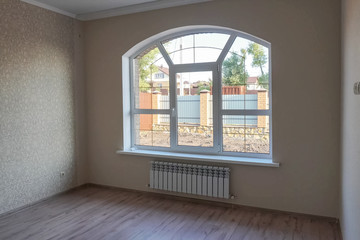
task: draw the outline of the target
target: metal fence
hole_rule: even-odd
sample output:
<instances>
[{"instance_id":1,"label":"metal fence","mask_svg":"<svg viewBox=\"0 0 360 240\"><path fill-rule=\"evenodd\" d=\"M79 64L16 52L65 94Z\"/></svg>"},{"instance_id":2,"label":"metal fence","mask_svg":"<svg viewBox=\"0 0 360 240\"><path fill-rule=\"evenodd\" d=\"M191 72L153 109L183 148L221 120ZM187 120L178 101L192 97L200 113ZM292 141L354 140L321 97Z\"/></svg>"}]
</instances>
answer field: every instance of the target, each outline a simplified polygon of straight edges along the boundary
<instances>
[{"instance_id":1,"label":"metal fence","mask_svg":"<svg viewBox=\"0 0 360 240\"><path fill-rule=\"evenodd\" d=\"M257 94L247 94L243 95L223 95L222 98L222 108L228 110L234 109L241 110L253 110L257 109L258 106L257 101Z\"/></svg>"},{"instance_id":2,"label":"metal fence","mask_svg":"<svg viewBox=\"0 0 360 240\"><path fill-rule=\"evenodd\" d=\"M178 123L189 124L200 124L200 96L198 95L193 95L189 96L177 96L178 119ZM168 109L169 107L169 96L163 95L160 98L160 109ZM169 116L167 115L161 115L160 118L160 122L163 123L169 123Z\"/></svg>"},{"instance_id":3,"label":"metal fence","mask_svg":"<svg viewBox=\"0 0 360 240\"><path fill-rule=\"evenodd\" d=\"M229 110L233 109L244 110L254 110L258 108L258 101L257 94L246 94L244 95L223 95L222 98L222 104L223 109L227 109ZM223 116L223 125L247 125L245 126L253 125L257 125L257 116L239 116L233 115L231 116Z\"/></svg>"},{"instance_id":4,"label":"metal fence","mask_svg":"<svg viewBox=\"0 0 360 240\"><path fill-rule=\"evenodd\" d=\"M183 124L200 124L200 95L193 95L191 96L177 96L178 119L178 123ZM257 109L258 103L257 94L247 94L245 95L222 95L222 105L223 109L236 109L241 110L248 109ZM257 125L257 116L238 116L224 116L223 121L223 125ZM169 96L161 95L160 98L160 109L169 109ZM212 124L213 109L212 100L213 96L211 94L210 96L208 105L208 109L207 109L210 122ZM169 123L169 115L160 115L160 123Z\"/></svg>"}]
</instances>

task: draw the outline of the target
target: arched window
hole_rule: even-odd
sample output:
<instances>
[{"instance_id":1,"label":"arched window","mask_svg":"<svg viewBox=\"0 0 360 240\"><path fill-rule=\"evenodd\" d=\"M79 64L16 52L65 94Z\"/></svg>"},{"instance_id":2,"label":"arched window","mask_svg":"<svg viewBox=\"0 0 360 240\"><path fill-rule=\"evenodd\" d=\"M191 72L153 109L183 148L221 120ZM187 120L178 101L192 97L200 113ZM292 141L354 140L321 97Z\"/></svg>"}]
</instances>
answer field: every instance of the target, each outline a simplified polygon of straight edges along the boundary
<instances>
[{"instance_id":1,"label":"arched window","mask_svg":"<svg viewBox=\"0 0 360 240\"><path fill-rule=\"evenodd\" d=\"M272 155L271 138L272 133L271 120L271 54L270 43L245 33L229 29L208 27L194 27L194 29L177 31L170 34L161 34L150 39L135 47L124 56L123 70L124 130L124 150L169 152L229 156L267 158L271 159Z\"/></svg>"}]
</instances>

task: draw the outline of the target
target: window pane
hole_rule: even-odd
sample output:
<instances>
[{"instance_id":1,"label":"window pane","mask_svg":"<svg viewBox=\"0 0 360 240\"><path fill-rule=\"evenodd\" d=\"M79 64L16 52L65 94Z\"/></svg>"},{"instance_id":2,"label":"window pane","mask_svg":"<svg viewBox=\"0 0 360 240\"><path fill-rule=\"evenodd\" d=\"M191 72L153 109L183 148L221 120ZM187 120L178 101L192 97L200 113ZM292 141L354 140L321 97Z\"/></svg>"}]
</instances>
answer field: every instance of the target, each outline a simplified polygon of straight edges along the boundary
<instances>
[{"instance_id":1,"label":"window pane","mask_svg":"<svg viewBox=\"0 0 360 240\"><path fill-rule=\"evenodd\" d=\"M202 33L196 34L183 36L178 38L168 40L163 42L163 44L174 64L187 64L192 63L211 62L215 62L218 58L222 50L229 38L229 35L225 34L213 33Z\"/></svg>"},{"instance_id":2,"label":"window pane","mask_svg":"<svg viewBox=\"0 0 360 240\"><path fill-rule=\"evenodd\" d=\"M205 48L196 48L195 50L196 52L195 57L195 61L196 63L209 62L216 62L222 50L217 49Z\"/></svg>"},{"instance_id":3,"label":"window pane","mask_svg":"<svg viewBox=\"0 0 360 240\"><path fill-rule=\"evenodd\" d=\"M198 34L195 34L195 46L198 47L208 47L212 48L223 49L230 36L228 34L214 33L202 33Z\"/></svg>"},{"instance_id":4,"label":"window pane","mask_svg":"<svg viewBox=\"0 0 360 240\"><path fill-rule=\"evenodd\" d=\"M231 115L223 116L223 151L232 152L260 153L269 154L270 150L270 145L269 138L270 140L269 129L269 116L249 116Z\"/></svg>"},{"instance_id":5,"label":"window pane","mask_svg":"<svg viewBox=\"0 0 360 240\"><path fill-rule=\"evenodd\" d=\"M233 44L222 65L222 79L223 109L246 109L250 110L259 109L269 109L269 96L268 92L269 86L269 60L268 58L269 52L268 48L243 38L238 37Z\"/></svg>"},{"instance_id":6,"label":"window pane","mask_svg":"<svg viewBox=\"0 0 360 240\"><path fill-rule=\"evenodd\" d=\"M135 145L148 146L166 147L170 147L170 124L169 115L155 114L134 114Z\"/></svg>"},{"instance_id":7,"label":"window pane","mask_svg":"<svg viewBox=\"0 0 360 240\"><path fill-rule=\"evenodd\" d=\"M139 109L169 109L169 68L166 62L159 51L157 47L153 46L145 51L134 59L134 74L133 83L135 107Z\"/></svg>"},{"instance_id":8,"label":"window pane","mask_svg":"<svg viewBox=\"0 0 360 240\"><path fill-rule=\"evenodd\" d=\"M177 104L178 140L178 145L190 146L213 147L213 130L212 115L213 109L211 89L212 83L212 71L208 72L197 72L177 73L178 83L177 96L176 100Z\"/></svg>"}]
</instances>

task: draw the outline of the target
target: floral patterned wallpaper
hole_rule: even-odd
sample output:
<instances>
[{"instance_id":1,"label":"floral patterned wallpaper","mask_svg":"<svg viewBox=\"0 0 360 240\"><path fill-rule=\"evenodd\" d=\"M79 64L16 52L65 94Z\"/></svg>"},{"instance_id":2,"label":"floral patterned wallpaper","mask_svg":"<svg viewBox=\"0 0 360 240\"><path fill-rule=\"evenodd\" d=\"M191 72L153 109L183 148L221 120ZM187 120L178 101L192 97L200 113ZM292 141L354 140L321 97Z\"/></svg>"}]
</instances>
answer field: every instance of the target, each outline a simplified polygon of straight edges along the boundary
<instances>
[{"instance_id":1,"label":"floral patterned wallpaper","mask_svg":"<svg viewBox=\"0 0 360 240\"><path fill-rule=\"evenodd\" d=\"M66 190L76 185L75 122L74 98L73 89L75 75L74 50L74 25L76 20L15 0L0 0L0 214ZM61 176L62 171L65 175Z\"/></svg>"}]
</instances>

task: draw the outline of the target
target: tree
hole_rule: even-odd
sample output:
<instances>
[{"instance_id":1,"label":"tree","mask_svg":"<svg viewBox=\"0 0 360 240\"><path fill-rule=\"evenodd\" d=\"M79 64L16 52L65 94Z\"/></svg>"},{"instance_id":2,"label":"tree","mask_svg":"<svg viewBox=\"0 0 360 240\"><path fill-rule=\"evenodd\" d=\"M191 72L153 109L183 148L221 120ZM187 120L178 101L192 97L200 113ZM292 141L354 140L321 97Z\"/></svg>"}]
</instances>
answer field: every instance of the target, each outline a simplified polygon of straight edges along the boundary
<instances>
[{"instance_id":1,"label":"tree","mask_svg":"<svg viewBox=\"0 0 360 240\"><path fill-rule=\"evenodd\" d=\"M148 81L149 78L151 78L151 74L157 72L159 68L155 65L153 63L158 55L160 53L159 52L158 48L155 48L150 51L138 59L139 69L139 87L141 91L145 91L149 89L150 89L151 85Z\"/></svg>"},{"instance_id":2,"label":"tree","mask_svg":"<svg viewBox=\"0 0 360 240\"><path fill-rule=\"evenodd\" d=\"M259 67L261 71L262 75L264 75L263 67L267 62L267 56L266 56L264 51L263 46L260 45L256 43L250 43L248 47L247 52L253 56L252 67Z\"/></svg>"},{"instance_id":3,"label":"tree","mask_svg":"<svg viewBox=\"0 0 360 240\"><path fill-rule=\"evenodd\" d=\"M256 43L250 43L247 49L247 52L252 55L253 58L252 63L252 67L259 67L261 72L261 76L259 78L259 85L263 86L264 88L268 89L269 78L269 74L268 73L264 73L264 67L268 60L264 50L263 46L260 45Z\"/></svg>"},{"instance_id":4,"label":"tree","mask_svg":"<svg viewBox=\"0 0 360 240\"><path fill-rule=\"evenodd\" d=\"M241 49L240 54L236 53L231 53L231 56L223 62L223 81L224 85L229 86L235 86L246 85L246 82L249 75L248 74L245 67L246 54L247 54L245 49Z\"/></svg>"},{"instance_id":5,"label":"tree","mask_svg":"<svg viewBox=\"0 0 360 240\"><path fill-rule=\"evenodd\" d=\"M267 73L263 75L258 78L258 82L260 86L264 87L265 89L269 89L269 74Z\"/></svg>"},{"instance_id":6,"label":"tree","mask_svg":"<svg viewBox=\"0 0 360 240\"><path fill-rule=\"evenodd\" d=\"M209 78L208 82L203 81L197 82L198 90L197 89L197 94L200 95L200 93L202 90L206 90L211 91L212 86L213 86L212 80L210 79Z\"/></svg>"}]
</instances>

